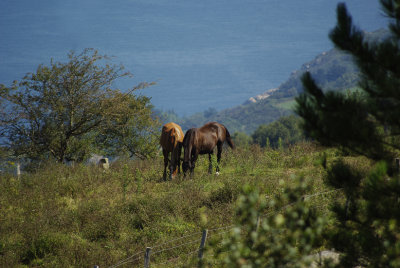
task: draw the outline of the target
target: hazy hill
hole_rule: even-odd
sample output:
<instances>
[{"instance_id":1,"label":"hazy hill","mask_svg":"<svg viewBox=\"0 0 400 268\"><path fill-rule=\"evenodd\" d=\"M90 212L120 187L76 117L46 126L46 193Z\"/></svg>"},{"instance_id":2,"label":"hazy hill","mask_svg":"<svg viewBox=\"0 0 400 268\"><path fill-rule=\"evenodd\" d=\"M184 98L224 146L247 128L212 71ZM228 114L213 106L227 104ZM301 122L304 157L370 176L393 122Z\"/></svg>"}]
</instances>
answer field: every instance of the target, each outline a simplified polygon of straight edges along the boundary
<instances>
[{"instance_id":1,"label":"hazy hill","mask_svg":"<svg viewBox=\"0 0 400 268\"><path fill-rule=\"evenodd\" d=\"M301 82L301 77L304 72L309 71L320 86L326 90L343 90L352 88L357 86L359 72L353 63L350 55L344 53L336 49L332 49L319 55L312 60L304 64L297 70L293 72L288 79L275 89L271 89L246 101L241 105L237 106L217 112L215 109L209 109L201 113L197 113L189 117L183 118L179 118L173 113L164 113L162 117L164 121L174 121L179 123L184 130L193 127L199 126L209 121L217 121L226 125L231 132L240 131L250 134L261 124L267 124L283 116L291 114L294 103L294 98L303 90ZM373 41L379 39L385 38L389 34L387 30L382 29L371 33L367 33L368 38Z\"/></svg>"}]
</instances>

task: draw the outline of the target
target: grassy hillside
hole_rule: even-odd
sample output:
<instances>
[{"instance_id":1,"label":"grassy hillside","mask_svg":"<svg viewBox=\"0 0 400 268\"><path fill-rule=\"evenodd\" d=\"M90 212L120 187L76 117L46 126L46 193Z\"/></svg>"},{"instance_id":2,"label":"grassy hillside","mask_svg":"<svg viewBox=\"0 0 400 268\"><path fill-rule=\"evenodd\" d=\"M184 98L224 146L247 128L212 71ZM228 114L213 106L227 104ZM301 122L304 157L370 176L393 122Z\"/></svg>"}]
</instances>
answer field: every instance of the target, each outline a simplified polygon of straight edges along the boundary
<instances>
[{"instance_id":1,"label":"grassy hillside","mask_svg":"<svg viewBox=\"0 0 400 268\"><path fill-rule=\"evenodd\" d=\"M203 156L199 158L194 177L185 179L180 177L173 181L162 182L162 157L144 161L119 161L112 164L108 172L93 166L78 165L71 167L63 165L51 164L34 174L25 174L19 179L9 175L2 175L0 182L0 267L92 267L96 264L106 268L126 259L130 268L132 264L142 266L145 247L149 246L153 247L152 267L177 267L191 261L190 256L195 256L202 228L213 230L210 235L215 240L223 237L235 220L234 209L236 200L242 191L242 186L247 184L259 190L264 198L271 198L283 191L283 183L291 185L299 175L307 178L311 185L310 194L326 191L322 178L325 172L321 165L321 155L324 151L332 160L336 157L336 150L322 150L311 144L305 143L282 151L262 149L258 147L240 148L234 151L226 150L222 157L221 176L207 175L208 157ZM311 202L325 205L325 210L330 200L323 196L318 196L322 198ZM190 245L181 245L194 240ZM358 159L357 166L362 166Z\"/></svg>"}]
</instances>

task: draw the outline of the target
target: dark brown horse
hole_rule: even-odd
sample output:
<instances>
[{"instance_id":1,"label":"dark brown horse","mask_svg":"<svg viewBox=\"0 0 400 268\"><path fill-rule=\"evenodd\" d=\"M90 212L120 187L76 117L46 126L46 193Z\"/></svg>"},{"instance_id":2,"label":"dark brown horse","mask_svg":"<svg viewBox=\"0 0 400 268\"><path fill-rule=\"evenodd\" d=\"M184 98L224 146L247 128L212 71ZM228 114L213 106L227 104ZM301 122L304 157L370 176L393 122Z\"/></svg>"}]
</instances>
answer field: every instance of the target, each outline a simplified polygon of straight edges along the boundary
<instances>
[{"instance_id":1,"label":"dark brown horse","mask_svg":"<svg viewBox=\"0 0 400 268\"><path fill-rule=\"evenodd\" d=\"M184 153L184 158L183 162L182 167L184 174L190 169L190 173L193 173L195 167L195 163L197 159L199 154L209 154L209 173L213 172L212 171L212 167L211 156L213 153L215 147L217 146L217 160L218 164L216 168L217 175L219 172L219 165L221 157L223 143L226 141L231 148L234 149L234 145L231 139L230 134L225 126L216 122L210 122L199 128L193 128L189 129L186 133L183 141Z\"/></svg>"},{"instance_id":2,"label":"dark brown horse","mask_svg":"<svg viewBox=\"0 0 400 268\"><path fill-rule=\"evenodd\" d=\"M160 144L163 150L164 160L164 166L163 179L166 180L166 170L169 161L170 163L169 167L170 171L170 180L180 171L180 161L182 144L184 136L183 132L180 126L172 122L163 125L162 132L160 140ZM169 160L169 153L171 153L171 160Z\"/></svg>"}]
</instances>

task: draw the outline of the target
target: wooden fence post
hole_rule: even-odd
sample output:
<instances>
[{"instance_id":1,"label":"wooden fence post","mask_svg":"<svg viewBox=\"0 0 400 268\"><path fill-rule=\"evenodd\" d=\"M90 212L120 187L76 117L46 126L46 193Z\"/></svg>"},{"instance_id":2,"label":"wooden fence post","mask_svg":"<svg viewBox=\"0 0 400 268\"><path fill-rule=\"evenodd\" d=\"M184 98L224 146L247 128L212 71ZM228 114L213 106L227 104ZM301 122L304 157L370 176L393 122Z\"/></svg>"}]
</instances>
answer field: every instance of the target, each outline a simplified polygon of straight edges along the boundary
<instances>
[{"instance_id":1,"label":"wooden fence post","mask_svg":"<svg viewBox=\"0 0 400 268\"><path fill-rule=\"evenodd\" d=\"M17 176L19 179L21 175L20 162L17 162L16 166L16 170Z\"/></svg>"},{"instance_id":2,"label":"wooden fence post","mask_svg":"<svg viewBox=\"0 0 400 268\"><path fill-rule=\"evenodd\" d=\"M150 261L151 247L147 247L146 249L144 261L144 266L145 268L149 268L150 266Z\"/></svg>"},{"instance_id":3,"label":"wooden fence post","mask_svg":"<svg viewBox=\"0 0 400 268\"><path fill-rule=\"evenodd\" d=\"M203 230L201 241L198 253L199 262L198 265L200 268L202 264L203 252L206 240L207 239L208 229L204 229L206 230Z\"/></svg>"}]
</instances>

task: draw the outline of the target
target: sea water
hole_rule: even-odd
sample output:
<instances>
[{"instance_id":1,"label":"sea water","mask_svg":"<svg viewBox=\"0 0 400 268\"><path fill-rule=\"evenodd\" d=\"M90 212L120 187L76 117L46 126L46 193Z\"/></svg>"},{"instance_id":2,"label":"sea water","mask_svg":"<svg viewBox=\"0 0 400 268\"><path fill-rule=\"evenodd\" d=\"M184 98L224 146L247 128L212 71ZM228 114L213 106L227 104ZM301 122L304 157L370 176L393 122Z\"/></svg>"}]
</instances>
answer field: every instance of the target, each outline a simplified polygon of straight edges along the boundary
<instances>
[{"instance_id":1,"label":"sea water","mask_svg":"<svg viewBox=\"0 0 400 268\"><path fill-rule=\"evenodd\" d=\"M79 52L88 47L97 49L103 54L114 56L113 62L124 66L134 74L134 79L117 81L114 86L126 90L143 81L156 81L158 84L137 93L149 96L156 109L173 110L179 115L189 115L212 107L219 110L241 104L251 97L278 86L288 78L290 73L319 54L334 47L328 37L329 31L335 26L337 1L329 0L201 0L115 0L79 0L57 1L52 0L30 1L1 0L0 5L0 83L10 85L13 80L20 80L27 72L34 72L39 64L49 64L51 58L66 62L68 52L72 50ZM355 23L363 29L370 31L385 27L387 22L381 14L377 0L347 0L346 3Z\"/></svg>"}]
</instances>

